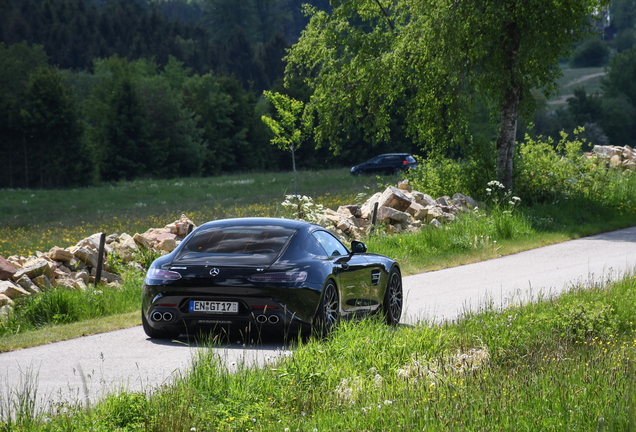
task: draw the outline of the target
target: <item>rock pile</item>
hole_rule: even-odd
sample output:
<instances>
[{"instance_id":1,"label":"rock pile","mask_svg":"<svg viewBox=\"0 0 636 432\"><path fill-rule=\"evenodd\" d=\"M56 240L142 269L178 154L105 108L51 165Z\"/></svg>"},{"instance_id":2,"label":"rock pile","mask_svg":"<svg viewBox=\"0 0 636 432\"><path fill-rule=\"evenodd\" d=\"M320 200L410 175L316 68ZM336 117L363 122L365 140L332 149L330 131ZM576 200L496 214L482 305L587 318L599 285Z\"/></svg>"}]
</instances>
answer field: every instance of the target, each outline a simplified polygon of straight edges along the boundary
<instances>
[{"instance_id":1,"label":"rock pile","mask_svg":"<svg viewBox=\"0 0 636 432\"><path fill-rule=\"evenodd\" d=\"M12 256L6 258L0 257L0 317L6 315L17 298L32 295L54 288L85 290L89 283L94 283L97 271L100 238L103 233L96 233L82 240L75 245L64 249L56 246L46 253L38 252L32 257ZM183 214L180 219L162 228L153 228L142 234L137 233L133 236L126 234L112 234L106 237L103 265L100 282L112 287L119 287L122 279L119 275L109 272L107 257L115 253L123 262L139 265L132 262L135 253L143 249L166 254L175 249L178 244L196 225Z\"/></svg>"},{"instance_id":2,"label":"rock pile","mask_svg":"<svg viewBox=\"0 0 636 432\"><path fill-rule=\"evenodd\" d=\"M595 157L603 159L609 162L610 165L617 168L623 168L632 170L636 169L636 151L629 146L601 146L595 145L592 152L586 154L588 158Z\"/></svg>"},{"instance_id":3,"label":"rock pile","mask_svg":"<svg viewBox=\"0 0 636 432\"><path fill-rule=\"evenodd\" d=\"M398 187L390 186L382 192L378 192L366 201L362 206L354 205L340 206L337 211L327 209L323 218L319 223L342 237L355 239L359 239L371 229L374 209L377 202L376 223L384 225L387 233L414 232L427 225L440 228L443 223L452 221L459 212L469 212L482 205L470 197L457 192L453 197L445 196L434 199L429 195L412 190L407 179L398 184Z\"/></svg>"}]
</instances>

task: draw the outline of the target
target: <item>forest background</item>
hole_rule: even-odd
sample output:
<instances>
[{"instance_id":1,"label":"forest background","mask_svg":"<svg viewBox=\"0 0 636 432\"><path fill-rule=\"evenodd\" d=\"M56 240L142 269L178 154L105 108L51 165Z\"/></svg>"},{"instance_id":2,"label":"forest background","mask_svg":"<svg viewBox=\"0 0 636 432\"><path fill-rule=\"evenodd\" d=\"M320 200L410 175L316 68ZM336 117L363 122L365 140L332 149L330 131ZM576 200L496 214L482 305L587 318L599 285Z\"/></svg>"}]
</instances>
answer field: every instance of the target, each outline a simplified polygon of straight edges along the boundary
<instances>
[{"instance_id":1,"label":"forest background","mask_svg":"<svg viewBox=\"0 0 636 432\"><path fill-rule=\"evenodd\" d=\"M261 115L272 115L274 110L262 96L264 90L276 91L307 102L312 92L301 80L291 80L283 87L286 50L297 41L308 20L301 12L301 0L0 0L0 188L42 188L76 186L146 177L161 178L214 175L245 171L271 171L291 169L291 156L270 144L271 133L261 120ZM567 67L607 66L609 73L597 93L588 94L583 87L577 87L565 105L556 108L536 93L539 104L532 118L521 122L516 138L522 139L525 134L558 137L561 130L571 131L577 126L584 126L588 146L596 144L633 145L636 140L636 7L630 0L616 0L611 3L609 28L578 44L571 59L561 59ZM348 144L336 155L310 141L299 148L295 159L302 170L355 165L379 153L398 151L425 155L419 144L405 134L404 119L395 114L389 140L372 146L364 140L361 126L351 126L342 132ZM496 118L477 94L476 103L467 129L466 144L445 149L452 158L483 157L485 151L493 154L498 130ZM329 0L312 0L317 9L329 9Z\"/></svg>"}]
</instances>

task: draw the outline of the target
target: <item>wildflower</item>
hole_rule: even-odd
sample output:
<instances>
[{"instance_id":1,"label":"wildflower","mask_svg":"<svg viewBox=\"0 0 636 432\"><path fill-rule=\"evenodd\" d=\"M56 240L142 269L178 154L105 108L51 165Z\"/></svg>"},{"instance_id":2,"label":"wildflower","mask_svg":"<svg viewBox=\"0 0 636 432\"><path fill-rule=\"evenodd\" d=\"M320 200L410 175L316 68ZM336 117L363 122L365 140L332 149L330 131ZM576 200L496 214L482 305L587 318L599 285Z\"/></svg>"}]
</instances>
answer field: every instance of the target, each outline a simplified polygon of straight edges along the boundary
<instances>
[{"instance_id":1,"label":"wildflower","mask_svg":"<svg viewBox=\"0 0 636 432\"><path fill-rule=\"evenodd\" d=\"M517 202L521 201L521 199L519 197L515 196L513 196L512 199L513 200Z\"/></svg>"}]
</instances>

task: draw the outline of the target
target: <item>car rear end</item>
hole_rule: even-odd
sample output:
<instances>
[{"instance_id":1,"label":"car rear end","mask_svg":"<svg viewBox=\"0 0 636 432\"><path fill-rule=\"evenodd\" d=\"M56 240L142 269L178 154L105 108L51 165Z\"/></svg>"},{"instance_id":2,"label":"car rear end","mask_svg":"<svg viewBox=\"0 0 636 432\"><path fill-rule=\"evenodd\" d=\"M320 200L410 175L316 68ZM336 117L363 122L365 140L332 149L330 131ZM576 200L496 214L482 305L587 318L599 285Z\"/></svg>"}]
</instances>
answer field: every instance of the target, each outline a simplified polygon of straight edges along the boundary
<instances>
[{"instance_id":1,"label":"car rear end","mask_svg":"<svg viewBox=\"0 0 636 432\"><path fill-rule=\"evenodd\" d=\"M292 266L277 262L289 246L298 230L291 221L284 227L268 225L251 219L239 220L230 225L214 223L202 225L172 253L155 261L147 273L142 290L142 311L149 326L153 329L174 335L227 327L242 329L265 328L284 330L297 330L308 325L319 299L321 287L310 283L307 279L307 271L296 263Z\"/></svg>"}]
</instances>

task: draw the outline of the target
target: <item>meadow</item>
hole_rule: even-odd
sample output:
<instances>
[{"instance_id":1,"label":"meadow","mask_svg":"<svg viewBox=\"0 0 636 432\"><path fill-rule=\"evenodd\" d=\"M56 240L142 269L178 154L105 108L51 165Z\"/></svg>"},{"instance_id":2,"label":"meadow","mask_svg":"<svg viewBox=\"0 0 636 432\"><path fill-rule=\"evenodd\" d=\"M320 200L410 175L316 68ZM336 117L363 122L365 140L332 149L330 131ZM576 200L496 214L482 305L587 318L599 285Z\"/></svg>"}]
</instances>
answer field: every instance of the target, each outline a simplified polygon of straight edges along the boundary
<instances>
[{"instance_id":1,"label":"meadow","mask_svg":"<svg viewBox=\"0 0 636 432\"><path fill-rule=\"evenodd\" d=\"M0 431L167 431L486 430L636 430L636 325L636 276L626 275L622 281L607 286L602 280L587 286L572 286L569 292L558 297L542 296L499 309L488 303L450 323L421 322L413 326L388 327L372 317L359 323L342 323L330 338L291 340L294 353L264 367L224 364L213 349L205 350L174 383L141 393L121 390L88 407L75 400L41 411L36 408L30 383L21 389L6 389L0 400ZM511 193L474 196L486 202L488 208L464 214L441 229L430 228L389 237L380 226L365 240L370 250L396 258L406 274L477 261L596 233L634 225L636 218L636 176L628 172L608 171L599 164L581 159L575 146L564 149L566 157L536 142L535 154L526 147L517 185L527 193L521 201L512 199ZM45 250L59 240L60 231L70 244L95 231L144 231L146 227L162 226L184 212L197 223L217 217L285 215L280 203L289 191L292 176L280 174L249 175L222 178L178 180L101 186L99 193L110 194L109 210L96 201L62 223L43 210L37 225L19 222L2 203L3 238L6 254L40 247ZM129 326L138 323L139 282L144 273L129 271L121 294L109 293L117 310L106 310L98 301L81 301L106 294L102 289L59 295L47 294L18 303L12 317L0 329L0 351L29 345L28 336L72 328L57 339L68 338L108 317L130 317ZM301 173L300 192L331 208L360 201L359 192L370 194L398 178L351 178L345 170ZM0 196L11 195L14 204L32 191L1 191ZM216 348L226 341L212 335L198 342ZM267 178L282 178L281 184L269 190L261 187ZM188 181L204 185L192 192L181 189ZM54 190L49 199L70 199ZM160 198L147 191L163 189ZM65 231L55 225L68 223Z\"/></svg>"}]
</instances>

